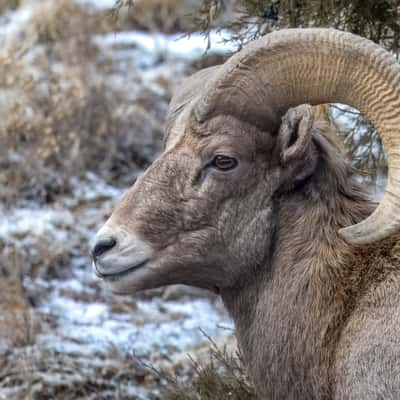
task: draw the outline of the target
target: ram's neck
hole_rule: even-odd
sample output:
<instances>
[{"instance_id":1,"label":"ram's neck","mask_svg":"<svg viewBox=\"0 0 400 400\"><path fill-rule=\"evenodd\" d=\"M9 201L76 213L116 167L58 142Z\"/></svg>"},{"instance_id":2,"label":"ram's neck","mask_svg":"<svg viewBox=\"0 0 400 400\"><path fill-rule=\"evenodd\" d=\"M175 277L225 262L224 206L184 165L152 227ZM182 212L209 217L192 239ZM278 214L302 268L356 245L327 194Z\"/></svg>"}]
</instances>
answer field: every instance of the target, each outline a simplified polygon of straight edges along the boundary
<instances>
[{"instance_id":1,"label":"ram's neck","mask_svg":"<svg viewBox=\"0 0 400 400\"><path fill-rule=\"evenodd\" d=\"M235 322L239 343L261 398L292 399L329 399L330 385L329 375L333 352L341 330L351 310L363 272L350 266L353 250L337 236L338 227L347 226L365 217L372 209L356 186L341 186L335 171L330 171L326 164L320 175L316 177L301 190L285 196L277 202L277 222L274 251L265 267L253 281L221 294Z\"/></svg>"}]
</instances>

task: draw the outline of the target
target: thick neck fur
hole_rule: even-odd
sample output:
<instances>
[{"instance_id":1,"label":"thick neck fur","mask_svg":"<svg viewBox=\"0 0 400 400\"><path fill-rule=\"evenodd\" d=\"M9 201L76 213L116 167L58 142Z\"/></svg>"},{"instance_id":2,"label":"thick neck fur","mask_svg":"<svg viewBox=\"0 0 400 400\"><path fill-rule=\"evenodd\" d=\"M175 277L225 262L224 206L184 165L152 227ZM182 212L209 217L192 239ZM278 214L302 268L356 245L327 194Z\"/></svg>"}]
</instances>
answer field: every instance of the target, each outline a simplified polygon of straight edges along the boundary
<instances>
[{"instance_id":1,"label":"thick neck fur","mask_svg":"<svg viewBox=\"0 0 400 400\"><path fill-rule=\"evenodd\" d=\"M357 184L350 179L351 171L333 145L323 137L317 137L314 142L320 153L318 165L312 177L290 193L286 193L275 200L276 220L274 239L274 247L266 264L251 281L221 293L225 304L235 322L239 344L261 400L284 399L331 399L332 369L335 347L347 318L351 314L365 281L367 263L356 263L356 249L346 244L338 235L338 229L359 221L371 213L373 207Z\"/></svg>"}]
</instances>

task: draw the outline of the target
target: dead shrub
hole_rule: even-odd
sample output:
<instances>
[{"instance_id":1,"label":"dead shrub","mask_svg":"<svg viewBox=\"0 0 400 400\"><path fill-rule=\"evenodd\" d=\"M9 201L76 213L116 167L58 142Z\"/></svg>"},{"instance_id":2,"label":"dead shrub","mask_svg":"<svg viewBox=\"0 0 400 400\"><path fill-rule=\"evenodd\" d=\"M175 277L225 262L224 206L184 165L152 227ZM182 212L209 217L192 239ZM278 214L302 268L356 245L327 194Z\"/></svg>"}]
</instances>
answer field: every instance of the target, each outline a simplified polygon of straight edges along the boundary
<instances>
[{"instance_id":1,"label":"dead shrub","mask_svg":"<svg viewBox=\"0 0 400 400\"><path fill-rule=\"evenodd\" d=\"M140 0L134 1L132 5L125 6L120 8L118 14L118 20L120 29L138 29L148 31L161 32L169 34L179 32L194 32L192 20L188 15L192 14L198 5L195 1L189 0Z\"/></svg>"},{"instance_id":2,"label":"dead shrub","mask_svg":"<svg viewBox=\"0 0 400 400\"><path fill-rule=\"evenodd\" d=\"M128 357L115 350L110 350L105 359L98 360L98 354L94 358L74 353L64 353L41 346L37 346L33 349L13 351L0 358L0 388L15 392L15 398L21 399L42 400L58 399L67 400L97 400L101 399L108 400L116 399L123 400L130 400L138 398L135 394L138 382L143 383L146 372L132 357ZM148 399L161 400L159 396L152 396Z\"/></svg>"},{"instance_id":3,"label":"dead shrub","mask_svg":"<svg viewBox=\"0 0 400 400\"><path fill-rule=\"evenodd\" d=\"M22 285L22 280L20 262L18 255L14 252L8 256L4 255L3 250L0 254L0 305L1 309L0 318L0 357L7 349L32 344L34 335L36 332L35 320L33 312L28 303L25 291Z\"/></svg>"},{"instance_id":4,"label":"dead shrub","mask_svg":"<svg viewBox=\"0 0 400 400\"><path fill-rule=\"evenodd\" d=\"M131 111L126 113L127 93L122 93L107 84L108 61L98 57L98 50L91 39L92 29L90 23L85 27L88 18L87 11L67 0L56 2L50 1L43 2L43 8L36 8L31 27L27 25L26 30L38 30L38 36L44 43L38 46L23 48L15 46L0 49L0 200L9 205L22 198L34 199L43 202L52 201L59 194L69 190L68 185L70 176L78 176L88 170L105 173L107 178L118 179L122 174L148 164L161 142L161 128L154 118L147 111L155 108L152 102L136 109L134 104L130 106ZM166 105L168 99L157 99ZM139 97L138 104L145 101Z\"/></svg>"},{"instance_id":5,"label":"dead shrub","mask_svg":"<svg viewBox=\"0 0 400 400\"><path fill-rule=\"evenodd\" d=\"M145 108L142 105L136 104L130 105L121 105L116 112L115 117L119 123L119 130L114 137L115 157L108 163L108 167L111 173L113 178L118 180L125 176L129 179L132 171L132 164L142 169L147 168L154 158L155 153L161 150L163 134L162 124Z\"/></svg>"},{"instance_id":6,"label":"dead shrub","mask_svg":"<svg viewBox=\"0 0 400 400\"><path fill-rule=\"evenodd\" d=\"M117 179L128 172L148 165L161 145L162 131L160 123L144 108L133 104L128 107L122 105L127 100L96 77L96 71L91 74L80 69L76 71L67 68L60 74L53 74L43 80L34 80L23 88L13 87L15 102L3 115L0 124L0 198L10 204L21 197L34 199L44 202L52 201L57 194L68 191L68 181L70 176L78 176L83 172L88 170L100 172L109 171L112 178Z\"/></svg>"},{"instance_id":7,"label":"dead shrub","mask_svg":"<svg viewBox=\"0 0 400 400\"><path fill-rule=\"evenodd\" d=\"M48 189L59 191L67 182L68 177L86 169L94 168L110 153L110 139L115 133L115 120L112 109L115 105L109 97L113 96L100 84L84 82L78 77L68 77L61 75L54 75L44 82L38 79L29 89L24 91L24 96L15 99L14 104L3 117L1 125L1 149L0 162L3 167L0 174L0 186L16 189L15 195L30 192L33 198L38 196L43 200L48 200ZM52 178L57 170L59 179ZM7 190L3 190L1 195L7 195Z\"/></svg>"},{"instance_id":8,"label":"dead shrub","mask_svg":"<svg viewBox=\"0 0 400 400\"><path fill-rule=\"evenodd\" d=\"M21 0L0 0L0 14L4 13L4 12L18 8L21 2Z\"/></svg>"},{"instance_id":9,"label":"dead shrub","mask_svg":"<svg viewBox=\"0 0 400 400\"><path fill-rule=\"evenodd\" d=\"M31 23L31 33L35 36L39 43L47 43L64 42L72 39L76 40L85 41L89 39L91 34L110 32L113 28L113 22L111 18L108 18L106 13L95 13L80 5L74 0L42 0L36 5L35 10Z\"/></svg>"},{"instance_id":10,"label":"dead shrub","mask_svg":"<svg viewBox=\"0 0 400 400\"><path fill-rule=\"evenodd\" d=\"M210 342L210 354L208 363L199 363L192 360L191 372L188 379L182 382L168 372L156 372L160 377L162 382L167 382L166 388L162 398L168 400L256 400L256 394L247 374L240 355L241 354L228 352L226 348L220 349L215 342L208 338Z\"/></svg>"}]
</instances>

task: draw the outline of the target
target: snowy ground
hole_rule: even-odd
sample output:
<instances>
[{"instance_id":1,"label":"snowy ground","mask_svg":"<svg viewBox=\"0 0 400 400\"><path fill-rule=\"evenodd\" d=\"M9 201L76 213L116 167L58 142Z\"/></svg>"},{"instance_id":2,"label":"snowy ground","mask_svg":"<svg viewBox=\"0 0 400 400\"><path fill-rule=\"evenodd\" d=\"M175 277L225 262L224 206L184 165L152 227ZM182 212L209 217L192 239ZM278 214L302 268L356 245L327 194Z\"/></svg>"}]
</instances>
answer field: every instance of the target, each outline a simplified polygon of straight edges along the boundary
<instances>
[{"instance_id":1,"label":"snowy ground","mask_svg":"<svg viewBox=\"0 0 400 400\"><path fill-rule=\"evenodd\" d=\"M28 295L35 303L34 311L41 322L41 331L36 335L32 349L32 359L39 348L41 354L55 354L79 366L81 374L104 360L112 362L121 358L135 357L154 366L172 366L177 362L184 362L186 353L195 354L208 346L207 334L218 342L231 335L233 327L219 300L205 292L179 287L173 289L154 291L149 294L123 297L113 296L101 287L101 282L94 276L86 250L88 241L120 195L121 191L106 184L90 174L86 181L75 181L75 193L53 207L43 208L23 208L1 213L0 241L35 257L35 249L39 241L45 241L48 246L61 247L69 254L69 265L58 271L41 271L34 277L26 275L23 282ZM145 382L139 383L131 380L120 389L126 394L135 392L137 398L148 398L149 392L158 390ZM33 372L34 378L49 385L52 381L65 373L54 367L54 373L39 371ZM10 395L11 388L7 385L2 389L0 384L0 395Z\"/></svg>"},{"instance_id":2,"label":"snowy ground","mask_svg":"<svg viewBox=\"0 0 400 400\"><path fill-rule=\"evenodd\" d=\"M11 209L0 208L0 248L7 257L17 252L21 260L24 287L38 327L30 345L3 354L9 372L0 373L0 399L43 398L105 398L115 399L117 386L120 398L144 399L157 398L159 382L136 360L158 367L169 367L183 377L189 360L185 354L199 355L209 346L208 335L221 344L232 338L232 325L219 299L205 292L179 287L158 290L134 296L117 297L104 290L92 271L87 249L87 242L104 221L123 191L106 183L97 175L89 173L82 177L71 179L72 193L47 206L26 202ZM143 88L162 96L165 88L158 83L160 76L173 84L185 75L188 63L202 55L208 46L206 40L196 33L189 38L179 35L162 35L133 31L98 35L93 38L99 49L99 56L111 60L114 68L108 77L109 84L118 89L127 91L132 101L141 94ZM38 3L32 0L17 10L9 13L0 20L0 36L5 44L19 39ZM213 32L214 52L225 53L234 49L219 42L220 36ZM111 1L103 1L101 6L108 7ZM99 6L99 2L90 2Z\"/></svg>"}]
</instances>

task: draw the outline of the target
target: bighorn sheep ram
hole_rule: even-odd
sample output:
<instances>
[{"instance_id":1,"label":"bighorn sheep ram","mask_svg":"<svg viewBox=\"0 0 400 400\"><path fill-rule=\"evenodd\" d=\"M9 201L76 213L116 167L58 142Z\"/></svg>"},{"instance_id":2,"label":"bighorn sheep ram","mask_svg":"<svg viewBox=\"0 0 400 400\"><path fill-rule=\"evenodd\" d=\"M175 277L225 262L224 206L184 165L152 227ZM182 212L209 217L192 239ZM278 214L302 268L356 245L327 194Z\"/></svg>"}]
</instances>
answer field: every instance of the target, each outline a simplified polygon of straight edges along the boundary
<instances>
[{"instance_id":1,"label":"bighorn sheep ram","mask_svg":"<svg viewBox=\"0 0 400 400\"><path fill-rule=\"evenodd\" d=\"M167 118L164 152L125 195L107 222L94 239L91 247L96 271L113 292L124 293L178 283L211 289L220 294L235 323L238 341L260 399L400 399L400 251L397 232L400 225L400 100L400 66L391 55L374 43L348 33L329 29L295 29L274 32L254 42L221 65L200 71L185 81L172 100ZM379 131L387 154L389 169L387 186L383 199L375 211L363 188L352 179L352 171L324 130L313 124L313 105L329 102L346 103L364 112Z\"/></svg>"}]
</instances>

